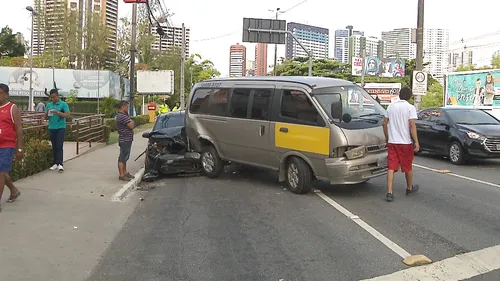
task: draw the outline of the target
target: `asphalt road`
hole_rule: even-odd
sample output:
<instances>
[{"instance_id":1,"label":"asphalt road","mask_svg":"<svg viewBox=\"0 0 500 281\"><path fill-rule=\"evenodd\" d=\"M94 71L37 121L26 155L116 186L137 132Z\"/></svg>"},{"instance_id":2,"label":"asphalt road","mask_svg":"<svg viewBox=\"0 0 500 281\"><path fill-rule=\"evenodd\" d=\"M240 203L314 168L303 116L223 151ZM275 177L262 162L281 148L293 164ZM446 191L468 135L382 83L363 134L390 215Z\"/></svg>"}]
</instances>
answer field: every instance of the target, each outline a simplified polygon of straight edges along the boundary
<instances>
[{"instance_id":1,"label":"asphalt road","mask_svg":"<svg viewBox=\"0 0 500 281\"><path fill-rule=\"evenodd\" d=\"M90 277L88 281L187 280L316 280L361 280L389 274L409 268L402 263L402 258L315 193L296 195L286 190L277 183L277 175L271 172L232 167L219 179L211 180L204 177L184 177L164 179L148 185L156 187L144 194L145 200L139 205ZM419 193L404 197L404 176L398 172L395 183L395 202L385 203L385 178L376 178L362 185L350 186L332 186L318 182L316 188L411 254L423 254L435 261L444 260L459 254L479 250L500 244L500 188L419 168L415 168L415 181L422 187ZM500 162L490 162L493 166L475 163L466 167L451 166L444 160L417 156L416 164L440 170L449 169L454 173L500 184ZM496 270L466 280L499 281L500 272Z\"/></svg>"}]
</instances>

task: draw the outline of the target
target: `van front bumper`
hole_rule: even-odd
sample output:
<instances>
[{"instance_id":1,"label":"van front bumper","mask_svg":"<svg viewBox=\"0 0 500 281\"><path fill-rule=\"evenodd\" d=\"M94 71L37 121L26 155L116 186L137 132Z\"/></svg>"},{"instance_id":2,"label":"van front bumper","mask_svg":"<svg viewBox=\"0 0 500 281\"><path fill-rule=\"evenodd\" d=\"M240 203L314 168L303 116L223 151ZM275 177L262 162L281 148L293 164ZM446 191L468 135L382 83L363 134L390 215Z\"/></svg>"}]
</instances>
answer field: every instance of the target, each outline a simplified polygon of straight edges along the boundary
<instances>
[{"instance_id":1,"label":"van front bumper","mask_svg":"<svg viewBox=\"0 0 500 281\"><path fill-rule=\"evenodd\" d=\"M355 184L365 182L370 179L376 177L381 176L386 174L388 169L387 162L387 149L383 149L378 151L368 153L362 158L354 159L350 160L346 158L329 158L325 159L325 163L328 175L328 179L331 184Z\"/></svg>"}]
</instances>

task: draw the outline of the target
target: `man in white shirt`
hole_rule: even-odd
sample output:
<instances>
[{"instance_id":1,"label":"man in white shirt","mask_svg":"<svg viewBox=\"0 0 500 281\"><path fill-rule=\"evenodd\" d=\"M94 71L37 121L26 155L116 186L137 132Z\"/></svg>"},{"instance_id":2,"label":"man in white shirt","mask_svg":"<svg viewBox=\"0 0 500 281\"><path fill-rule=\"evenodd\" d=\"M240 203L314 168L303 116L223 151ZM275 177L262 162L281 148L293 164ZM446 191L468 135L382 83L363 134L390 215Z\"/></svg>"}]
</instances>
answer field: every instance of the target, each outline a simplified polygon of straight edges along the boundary
<instances>
[{"instance_id":1,"label":"man in white shirt","mask_svg":"<svg viewBox=\"0 0 500 281\"><path fill-rule=\"evenodd\" d=\"M390 202L394 200L393 191L393 185L394 173L398 170L400 165L402 171L405 175L407 184L406 195L419 191L419 186L412 184L413 178L412 167L412 163L414 156L414 152L418 152L420 148L417 135L415 121L417 118L417 113L415 107L408 102L412 95L412 90L406 87L400 90L399 99L390 104L387 110L387 116L384 120L383 125L384 132L388 149L388 162L387 189L386 200Z\"/></svg>"}]
</instances>

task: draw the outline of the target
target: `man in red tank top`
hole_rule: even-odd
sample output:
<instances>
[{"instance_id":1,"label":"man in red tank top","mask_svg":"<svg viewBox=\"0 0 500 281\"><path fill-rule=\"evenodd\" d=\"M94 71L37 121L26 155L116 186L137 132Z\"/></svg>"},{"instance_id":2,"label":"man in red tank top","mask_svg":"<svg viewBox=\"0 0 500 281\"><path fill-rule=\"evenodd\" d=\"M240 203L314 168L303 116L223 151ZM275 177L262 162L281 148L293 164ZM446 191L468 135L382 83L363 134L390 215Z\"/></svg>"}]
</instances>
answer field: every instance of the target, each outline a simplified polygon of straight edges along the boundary
<instances>
[{"instance_id":1,"label":"man in red tank top","mask_svg":"<svg viewBox=\"0 0 500 281\"><path fill-rule=\"evenodd\" d=\"M10 190L10 196L7 202L12 203L20 196L20 192L14 185L8 174L11 170L13 161L15 155L18 160L24 156L23 149L23 138L21 113L17 106L7 100L9 92L9 87L5 84L0 84L0 201L6 184Z\"/></svg>"}]
</instances>

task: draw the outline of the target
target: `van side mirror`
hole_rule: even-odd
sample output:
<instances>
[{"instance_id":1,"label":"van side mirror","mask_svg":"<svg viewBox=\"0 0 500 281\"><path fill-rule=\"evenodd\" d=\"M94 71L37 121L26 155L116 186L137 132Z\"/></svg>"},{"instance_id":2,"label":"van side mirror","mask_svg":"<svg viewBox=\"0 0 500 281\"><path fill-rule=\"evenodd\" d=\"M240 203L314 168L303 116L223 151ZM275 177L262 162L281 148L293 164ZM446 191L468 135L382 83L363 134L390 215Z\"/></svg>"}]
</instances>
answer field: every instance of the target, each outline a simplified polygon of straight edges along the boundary
<instances>
[{"instance_id":1,"label":"van side mirror","mask_svg":"<svg viewBox=\"0 0 500 281\"><path fill-rule=\"evenodd\" d=\"M333 101L331 105L331 116L333 119L337 119L340 121L342 120L343 112L342 113L343 110L342 99L340 94L337 93L332 95L333 99Z\"/></svg>"}]
</instances>

